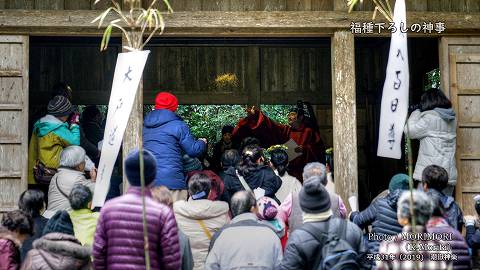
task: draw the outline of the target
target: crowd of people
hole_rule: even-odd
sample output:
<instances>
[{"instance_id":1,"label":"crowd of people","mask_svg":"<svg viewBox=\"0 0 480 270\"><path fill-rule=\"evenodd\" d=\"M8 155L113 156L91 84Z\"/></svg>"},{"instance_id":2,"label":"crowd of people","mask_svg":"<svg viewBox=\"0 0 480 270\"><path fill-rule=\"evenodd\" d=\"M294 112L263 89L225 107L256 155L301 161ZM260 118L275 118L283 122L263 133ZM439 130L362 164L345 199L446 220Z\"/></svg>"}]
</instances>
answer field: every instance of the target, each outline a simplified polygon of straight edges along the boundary
<instances>
[{"instance_id":1,"label":"crowd of people","mask_svg":"<svg viewBox=\"0 0 480 270\"><path fill-rule=\"evenodd\" d=\"M0 269L146 269L147 258L152 269L401 269L471 269L473 255L480 246L480 231L476 227L475 216L463 216L462 211L451 195L455 185L456 172L454 155L455 137L454 131L455 115L447 98L438 89L431 89L424 94L420 108L412 113L405 131L412 137L420 140L420 151L414 174L416 189L409 192L410 177L401 173L392 176L387 190L362 211L349 211L342 197L335 192L332 173L324 163L323 144L315 127L309 124L302 108L289 115L290 126L279 125L255 108L248 108L248 114L236 127L226 126L222 129L222 140L214 145L214 154L208 167L202 159L208 146L206 139L195 139L187 125L175 112L179 102L173 94L162 92L156 98L155 109L145 117L143 133L144 149L129 152L122 165L130 187L121 196L110 196L101 209L90 210L95 189L96 169L101 152L102 118L97 108L88 107L81 119L72 104L70 87L63 87L64 91L56 94L48 104L47 114L35 123L29 148L30 188L21 194L18 203L19 209L3 214L0 229ZM275 144L283 144L291 139L297 143L297 157L291 160L284 146L275 146L264 150L273 140ZM140 163L146 187L142 198ZM87 151L85 143L97 146ZM480 199L475 209L480 210ZM466 238L461 234L466 227ZM118 181L110 185L118 187Z\"/></svg>"}]
</instances>

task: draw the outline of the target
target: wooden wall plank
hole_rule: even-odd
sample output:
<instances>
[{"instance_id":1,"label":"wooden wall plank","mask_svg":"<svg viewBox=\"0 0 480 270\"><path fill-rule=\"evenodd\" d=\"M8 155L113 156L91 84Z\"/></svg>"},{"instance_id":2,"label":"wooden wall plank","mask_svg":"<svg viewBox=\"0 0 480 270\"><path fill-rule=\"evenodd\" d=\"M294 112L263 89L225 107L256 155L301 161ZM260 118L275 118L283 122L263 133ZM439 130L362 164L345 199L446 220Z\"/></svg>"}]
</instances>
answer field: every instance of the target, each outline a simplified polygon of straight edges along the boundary
<instances>
[{"instance_id":1,"label":"wooden wall plank","mask_svg":"<svg viewBox=\"0 0 480 270\"><path fill-rule=\"evenodd\" d=\"M171 6L175 13L176 12L180 11L184 11L186 10L185 7L187 2L192 0L170 0L169 2Z\"/></svg>"},{"instance_id":2,"label":"wooden wall plank","mask_svg":"<svg viewBox=\"0 0 480 270\"><path fill-rule=\"evenodd\" d=\"M442 8L441 1L437 0L429 0L427 1L428 5L428 9L429 11L433 11L437 12L442 10Z\"/></svg>"},{"instance_id":3,"label":"wooden wall plank","mask_svg":"<svg viewBox=\"0 0 480 270\"><path fill-rule=\"evenodd\" d=\"M428 1L424 0L407 0L406 3L407 12L408 11L427 11L428 7ZM393 6L392 7L393 9Z\"/></svg>"},{"instance_id":4,"label":"wooden wall plank","mask_svg":"<svg viewBox=\"0 0 480 270\"><path fill-rule=\"evenodd\" d=\"M261 10L266 11L284 11L286 10L287 2L289 0L263 0Z\"/></svg>"},{"instance_id":5,"label":"wooden wall plank","mask_svg":"<svg viewBox=\"0 0 480 270\"><path fill-rule=\"evenodd\" d=\"M336 31L332 40L332 91L333 121L334 161L336 166L335 175L335 186L337 191L345 202L350 196L354 195L358 197L357 135L356 104L355 71L354 38L352 33L348 31Z\"/></svg>"},{"instance_id":6,"label":"wooden wall plank","mask_svg":"<svg viewBox=\"0 0 480 270\"><path fill-rule=\"evenodd\" d=\"M90 0L90 9L93 10L105 10L112 5L110 2L111 1L103 0L101 1L96 4L95 5L95 0ZM120 1L119 3L122 7L123 5L123 1Z\"/></svg>"},{"instance_id":7,"label":"wooden wall plank","mask_svg":"<svg viewBox=\"0 0 480 270\"><path fill-rule=\"evenodd\" d=\"M261 9L262 5L262 0L244 0L243 3L243 9L240 9L240 7L235 8L236 6L237 5L233 5L233 3L240 3L243 1L238 1L238 0L236 1L232 1L232 5L232 10L254 11L258 11L263 9Z\"/></svg>"},{"instance_id":8,"label":"wooden wall plank","mask_svg":"<svg viewBox=\"0 0 480 270\"><path fill-rule=\"evenodd\" d=\"M187 0L184 7L186 11L198 11L202 10L202 4L201 0Z\"/></svg>"},{"instance_id":9,"label":"wooden wall plank","mask_svg":"<svg viewBox=\"0 0 480 270\"><path fill-rule=\"evenodd\" d=\"M466 10L469 12L479 12L480 10L480 1L478 0L466 0Z\"/></svg>"},{"instance_id":10,"label":"wooden wall plank","mask_svg":"<svg viewBox=\"0 0 480 270\"><path fill-rule=\"evenodd\" d=\"M451 1L451 5L449 10L447 11L456 12L463 12L467 11L467 9L466 0L458 0L454 1Z\"/></svg>"},{"instance_id":11,"label":"wooden wall plank","mask_svg":"<svg viewBox=\"0 0 480 270\"><path fill-rule=\"evenodd\" d=\"M261 91L262 91L260 83L260 71L261 69L259 55L260 55L260 51L259 47L255 46L256 47L251 47L247 48L245 65L246 71L246 76L247 80L245 82L246 89L248 92L248 105L254 105L259 107L261 103Z\"/></svg>"},{"instance_id":12,"label":"wooden wall plank","mask_svg":"<svg viewBox=\"0 0 480 270\"><path fill-rule=\"evenodd\" d=\"M90 0L64 0L64 9L67 10L89 10L91 9L91 5Z\"/></svg>"},{"instance_id":13,"label":"wooden wall plank","mask_svg":"<svg viewBox=\"0 0 480 270\"><path fill-rule=\"evenodd\" d=\"M28 9L26 10L34 9L35 5L35 0L6 0L2 1L4 2L5 9Z\"/></svg>"},{"instance_id":14,"label":"wooden wall plank","mask_svg":"<svg viewBox=\"0 0 480 270\"><path fill-rule=\"evenodd\" d=\"M200 10L209 11L230 11L230 0L214 0L216 1L208 0L202 0L202 9ZM237 0L232 0L235 1L239 1Z\"/></svg>"},{"instance_id":15,"label":"wooden wall plank","mask_svg":"<svg viewBox=\"0 0 480 270\"><path fill-rule=\"evenodd\" d=\"M330 11L334 10L334 0L312 0L312 10L317 11Z\"/></svg>"},{"instance_id":16,"label":"wooden wall plank","mask_svg":"<svg viewBox=\"0 0 480 270\"><path fill-rule=\"evenodd\" d=\"M312 2L314 2L314 0L287 0L286 5L286 10L289 11L308 11L312 10Z\"/></svg>"},{"instance_id":17,"label":"wooden wall plank","mask_svg":"<svg viewBox=\"0 0 480 270\"><path fill-rule=\"evenodd\" d=\"M453 1L449 0L439 0L440 2L441 7L441 11L446 12L451 10L452 9L451 2Z\"/></svg>"},{"instance_id":18,"label":"wooden wall plank","mask_svg":"<svg viewBox=\"0 0 480 270\"><path fill-rule=\"evenodd\" d=\"M17 200L21 193L27 188L28 152L28 84L29 62L28 51L29 49L28 36L0 36L0 70L6 71L17 70L21 72L15 77L4 77L0 78L0 179L0 207L0 211L9 211L17 208Z\"/></svg>"},{"instance_id":19,"label":"wooden wall plank","mask_svg":"<svg viewBox=\"0 0 480 270\"><path fill-rule=\"evenodd\" d=\"M35 9L44 10L63 10L64 8L64 1L62 0L35 0Z\"/></svg>"},{"instance_id":20,"label":"wooden wall plank","mask_svg":"<svg viewBox=\"0 0 480 270\"><path fill-rule=\"evenodd\" d=\"M335 11L344 11L348 10L347 3L347 1L341 0L333 0L333 6ZM361 5L361 3L357 3L360 5Z\"/></svg>"}]
</instances>

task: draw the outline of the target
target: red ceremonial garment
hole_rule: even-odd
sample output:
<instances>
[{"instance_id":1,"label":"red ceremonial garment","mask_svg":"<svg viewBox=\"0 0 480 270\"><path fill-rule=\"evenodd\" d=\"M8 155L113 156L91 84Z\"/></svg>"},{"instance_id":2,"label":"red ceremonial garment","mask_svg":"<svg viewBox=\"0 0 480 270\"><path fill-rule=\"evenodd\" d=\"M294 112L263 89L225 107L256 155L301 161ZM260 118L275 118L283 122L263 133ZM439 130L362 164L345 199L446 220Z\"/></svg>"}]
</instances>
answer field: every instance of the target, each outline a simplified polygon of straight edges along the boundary
<instances>
[{"instance_id":1,"label":"red ceremonial garment","mask_svg":"<svg viewBox=\"0 0 480 270\"><path fill-rule=\"evenodd\" d=\"M303 147L303 153L299 156L291 161L288 166L288 173L300 180L302 180L303 167L308 163L317 161L323 163L325 158L325 151L323 142L318 131L303 125L300 129L296 130L287 125L280 124L273 121L260 111L256 111L254 114L240 120L233 132L232 136L237 139L242 139L248 136L252 136L258 138L261 143L261 147L267 148L273 145L282 144L286 143L288 140L293 139L298 145Z\"/></svg>"}]
</instances>

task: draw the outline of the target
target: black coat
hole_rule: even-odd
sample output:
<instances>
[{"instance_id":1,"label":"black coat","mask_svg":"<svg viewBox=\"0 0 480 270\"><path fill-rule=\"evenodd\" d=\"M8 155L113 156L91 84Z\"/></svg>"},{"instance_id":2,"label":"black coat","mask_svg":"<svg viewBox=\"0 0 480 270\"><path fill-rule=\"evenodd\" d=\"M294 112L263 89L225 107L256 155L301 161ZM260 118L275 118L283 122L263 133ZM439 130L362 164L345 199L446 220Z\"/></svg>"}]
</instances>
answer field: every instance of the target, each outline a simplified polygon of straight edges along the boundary
<instances>
[{"instance_id":1,"label":"black coat","mask_svg":"<svg viewBox=\"0 0 480 270\"><path fill-rule=\"evenodd\" d=\"M25 240L22 245L20 249L21 258L22 262L25 258L28 252L32 249L32 245L35 240L41 237L43 232L44 228L48 221L49 220L42 216L38 216L34 218L34 234L30 237Z\"/></svg>"},{"instance_id":2,"label":"black coat","mask_svg":"<svg viewBox=\"0 0 480 270\"><path fill-rule=\"evenodd\" d=\"M312 235L308 232L305 231L300 228L292 232L292 233L289 237L280 269L282 270L305 269L312 269L315 263L316 255L320 253L322 247L320 242ZM357 252L358 256L358 261L362 268L363 269L369 269L370 265L366 260L367 249L364 241L362 232L356 225L351 222L344 220L344 221L348 222L346 229L346 235L344 240L349 243L353 250ZM326 221L324 222L318 222L310 223L309 225L313 226L323 233L327 233ZM339 227L341 219L335 218L330 226Z\"/></svg>"},{"instance_id":3,"label":"black coat","mask_svg":"<svg viewBox=\"0 0 480 270\"><path fill-rule=\"evenodd\" d=\"M439 197L443 208L445 211L445 218L449 224L451 226L455 229L459 231L461 231L464 222L463 221L463 215L462 211L458 205L455 201L453 197L445 195L443 193L433 189L429 189L427 193L430 195Z\"/></svg>"},{"instance_id":4,"label":"black coat","mask_svg":"<svg viewBox=\"0 0 480 270\"><path fill-rule=\"evenodd\" d=\"M262 166L250 174L245 176L244 178L248 185L253 190L259 187L265 190L265 196L275 198L275 194L281 186L282 182L281 178L278 177L270 167L266 166ZM218 175L223 179L225 188L224 191L225 195L228 199L229 202L231 197L235 193L239 191L244 189L241 183L236 174L236 168L230 167Z\"/></svg>"},{"instance_id":5,"label":"black coat","mask_svg":"<svg viewBox=\"0 0 480 270\"><path fill-rule=\"evenodd\" d=\"M384 198L376 199L368 208L361 212L352 214L352 221L362 229L366 228L370 225L372 225L372 233L379 234L396 235L402 231L402 226L398 223L397 216L397 202L401 194L405 190L395 190L394 192L390 193ZM372 240L368 240L369 253L377 253L381 241Z\"/></svg>"}]
</instances>

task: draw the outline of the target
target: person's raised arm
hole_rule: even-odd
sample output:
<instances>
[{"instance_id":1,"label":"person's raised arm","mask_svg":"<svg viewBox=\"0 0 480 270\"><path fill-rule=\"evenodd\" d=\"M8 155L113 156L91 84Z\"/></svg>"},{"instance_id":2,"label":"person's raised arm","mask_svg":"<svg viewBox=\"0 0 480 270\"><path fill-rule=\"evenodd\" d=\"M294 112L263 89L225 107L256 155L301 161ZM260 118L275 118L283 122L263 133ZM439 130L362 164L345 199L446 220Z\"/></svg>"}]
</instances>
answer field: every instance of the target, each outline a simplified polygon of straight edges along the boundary
<instances>
[{"instance_id":1,"label":"person's raised arm","mask_svg":"<svg viewBox=\"0 0 480 270\"><path fill-rule=\"evenodd\" d=\"M247 113L247 117L239 121L233 133L233 137L249 136L253 136L259 139L263 144L272 145L278 144L282 144L286 142L290 139L289 135L290 131L290 127L282 124L277 123L269 118L261 111L255 107L249 107L246 109Z\"/></svg>"},{"instance_id":2,"label":"person's raised arm","mask_svg":"<svg viewBox=\"0 0 480 270\"><path fill-rule=\"evenodd\" d=\"M421 139L427 136L429 131L428 126L428 120L424 115L423 117L420 111L421 110L415 110L410 116L408 119L404 129L405 134L409 134L407 135L412 139Z\"/></svg>"},{"instance_id":3,"label":"person's raised arm","mask_svg":"<svg viewBox=\"0 0 480 270\"><path fill-rule=\"evenodd\" d=\"M180 142L181 147L186 153L189 156L193 158L198 156L202 154L202 153L206 151L207 142L206 139L198 139L198 140L192 135L190 130L186 124L182 123L178 130L179 144Z\"/></svg>"},{"instance_id":4,"label":"person's raised arm","mask_svg":"<svg viewBox=\"0 0 480 270\"><path fill-rule=\"evenodd\" d=\"M364 210L362 212L352 213L352 222L362 229L364 229L370 225L375 219L378 213L376 207L377 201L375 201L369 206Z\"/></svg>"}]
</instances>

